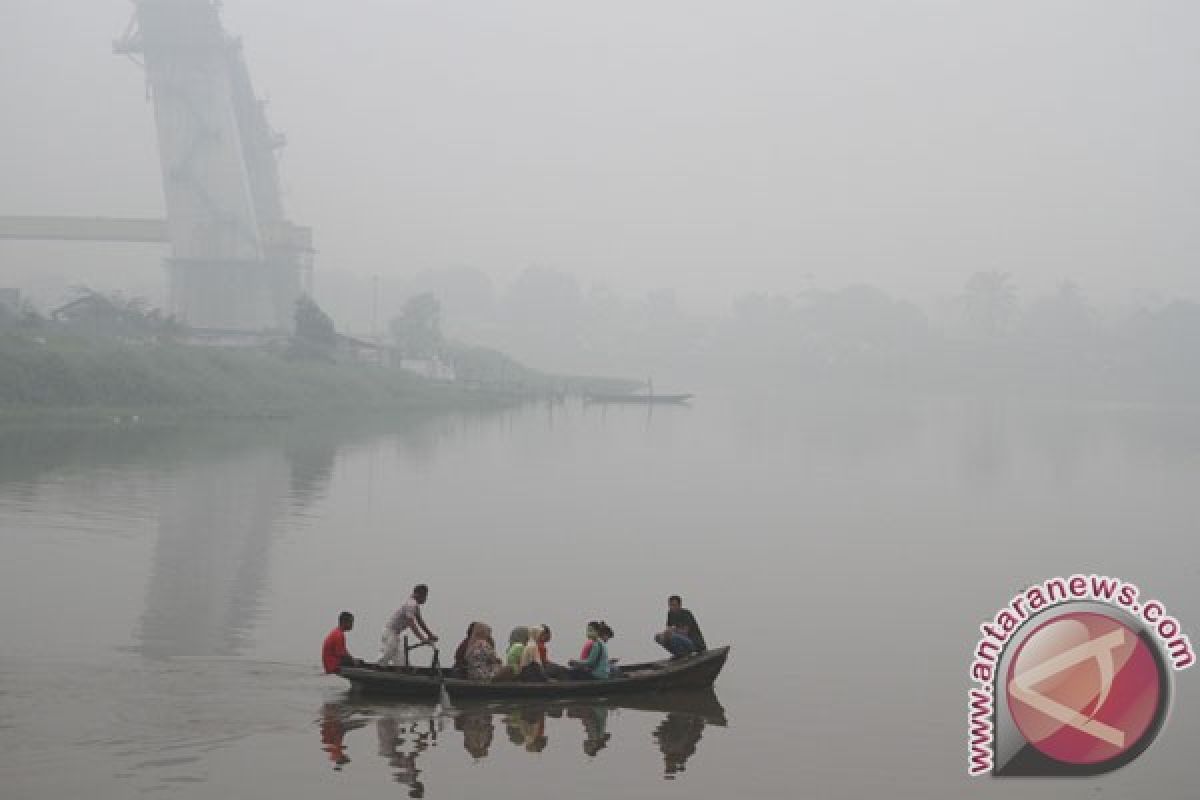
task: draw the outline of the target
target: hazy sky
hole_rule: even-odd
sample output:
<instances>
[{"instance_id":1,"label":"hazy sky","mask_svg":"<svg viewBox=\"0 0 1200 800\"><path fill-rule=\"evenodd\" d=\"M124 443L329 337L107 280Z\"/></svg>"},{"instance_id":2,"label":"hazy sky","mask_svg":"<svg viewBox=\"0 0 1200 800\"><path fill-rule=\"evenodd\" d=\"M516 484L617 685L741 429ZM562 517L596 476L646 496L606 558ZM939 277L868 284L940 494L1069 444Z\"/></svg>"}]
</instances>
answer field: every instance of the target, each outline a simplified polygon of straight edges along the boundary
<instances>
[{"instance_id":1,"label":"hazy sky","mask_svg":"<svg viewBox=\"0 0 1200 800\"><path fill-rule=\"evenodd\" d=\"M225 27L244 38L251 73L274 126L289 137L282 164L291 216L315 229L320 268L401 275L432 266L471 264L504 282L529 264L557 267L629 292L674 285L685 302L717 303L751 288L782 291L867 281L912 299L954 292L976 268L1011 271L1025 296L1072 277L1101 302L1119 301L1139 286L1200 297L1200 46L1200 2L847 0L715 3L698 0L580 3L567 0L225 0ZM133 7L125 0L1 0L0 214L160 215L162 206L153 123L138 67L110 52ZM162 254L133 249L0 244L0 285L47 252L154 264Z\"/></svg>"}]
</instances>

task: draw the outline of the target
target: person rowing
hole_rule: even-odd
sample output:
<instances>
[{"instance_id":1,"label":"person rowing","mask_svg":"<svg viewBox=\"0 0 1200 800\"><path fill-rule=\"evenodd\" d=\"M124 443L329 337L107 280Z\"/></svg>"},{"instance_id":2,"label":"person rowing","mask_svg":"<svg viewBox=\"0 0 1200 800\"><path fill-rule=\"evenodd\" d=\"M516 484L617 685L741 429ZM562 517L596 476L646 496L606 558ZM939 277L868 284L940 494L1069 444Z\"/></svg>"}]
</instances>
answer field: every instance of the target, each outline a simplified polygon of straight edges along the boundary
<instances>
[{"instance_id":1,"label":"person rowing","mask_svg":"<svg viewBox=\"0 0 1200 800\"><path fill-rule=\"evenodd\" d=\"M382 650L379 665L384 666L398 664L403 642L402 635L410 629L422 644L434 645L439 638L432 632L423 619L420 607L425 604L429 593L428 585L418 584L404 604L390 618L381 636Z\"/></svg>"}]
</instances>

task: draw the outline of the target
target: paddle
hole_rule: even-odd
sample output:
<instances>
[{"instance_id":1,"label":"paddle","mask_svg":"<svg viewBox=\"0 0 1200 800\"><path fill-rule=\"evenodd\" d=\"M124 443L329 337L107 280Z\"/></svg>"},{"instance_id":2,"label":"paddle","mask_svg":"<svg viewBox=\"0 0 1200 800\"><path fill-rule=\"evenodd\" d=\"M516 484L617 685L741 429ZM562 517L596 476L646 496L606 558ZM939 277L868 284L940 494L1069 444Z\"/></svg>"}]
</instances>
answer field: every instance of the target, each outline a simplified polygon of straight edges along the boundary
<instances>
[{"instance_id":1,"label":"paddle","mask_svg":"<svg viewBox=\"0 0 1200 800\"><path fill-rule=\"evenodd\" d=\"M432 666L437 670L439 678L439 698L438 703L443 713L451 706L450 698L445 685L445 675L440 663L440 651L434 646L433 651Z\"/></svg>"},{"instance_id":2,"label":"paddle","mask_svg":"<svg viewBox=\"0 0 1200 800\"><path fill-rule=\"evenodd\" d=\"M407 636L405 636L403 643L406 667L409 662L408 656L411 651L423 647L428 646L434 651L431 663L432 668L436 669L439 677L439 697L438 704L444 709L451 707L450 698L445 686L445 675L440 663L440 653L433 641L426 640L414 645L409 645Z\"/></svg>"}]
</instances>

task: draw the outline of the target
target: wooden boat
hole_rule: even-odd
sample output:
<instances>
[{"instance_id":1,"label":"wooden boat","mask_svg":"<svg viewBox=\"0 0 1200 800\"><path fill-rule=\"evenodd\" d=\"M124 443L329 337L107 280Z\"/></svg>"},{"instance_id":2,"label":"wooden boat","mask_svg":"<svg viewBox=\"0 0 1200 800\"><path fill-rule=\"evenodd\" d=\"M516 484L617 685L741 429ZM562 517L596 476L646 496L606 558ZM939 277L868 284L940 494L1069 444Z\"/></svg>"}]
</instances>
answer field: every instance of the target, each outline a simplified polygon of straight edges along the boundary
<instances>
[{"instance_id":1,"label":"wooden boat","mask_svg":"<svg viewBox=\"0 0 1200 800\"><path fill-rule=\"evenodd\" d=\"M370 664L356 667L343 667L339 674L348 680L356 690L364 692L436 699L443 687L451 699L472 698L547 700L606 697L619 694L705 689L711 687L726 662L730 648L727 646L688 656L621 666L619 677L607 680L566 680L543 682L491 682L467 680L451 677L450 672L433 667L382 667Z\"/></svg>"},{"instance_id":2,"label":"wooden boat","mask_svg":"<svg viewBox=\"0 0 1200 800\"><path fill-rule=\"evenodd\" d=\"M591 403L651 404L685 404L693 398L694 394L641 394L627 393L621 394L599 393L589 393L584 396L585 401Z\"/></svg>"}]
</instances>

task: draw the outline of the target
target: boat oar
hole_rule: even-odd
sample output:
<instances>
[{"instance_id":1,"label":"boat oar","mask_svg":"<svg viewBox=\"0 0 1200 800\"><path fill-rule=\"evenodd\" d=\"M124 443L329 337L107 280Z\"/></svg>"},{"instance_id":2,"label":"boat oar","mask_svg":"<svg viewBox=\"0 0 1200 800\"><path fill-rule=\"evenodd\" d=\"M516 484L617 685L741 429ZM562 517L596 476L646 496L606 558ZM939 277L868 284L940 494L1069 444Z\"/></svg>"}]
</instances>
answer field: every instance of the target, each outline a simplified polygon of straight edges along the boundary
<instances>
[{"instance_id":1,"label":"boat oar","mask_svg":"<svg viewBox=\"0 0 1200 800\"><path fill-rule=\"evenodd\" d=\"M440 655L439 651L432 641L428 640L423 641L415 645L408 645L406 636L404 645L406 666L408 661L408 653L422 647L429 646L433 652L431 667L437 670L439 681L439 698L438 703L443 709L451 707L449 695L445 687L445 675L440 663Z\"/></svg>"},{"instance_id":2,"label":"boat oar","mask_svg":"<svg viewBox=\"0 0 1200 800\"><path fill-rule=\"evenodd\" d=\"M445 685L445 675L440 663L440 651L434 646L433 651L432 666L437 670L439 681L439 696L438 703L441 708L442 712L451 707L450 697Z\"/></svg>"}]
</instances>

